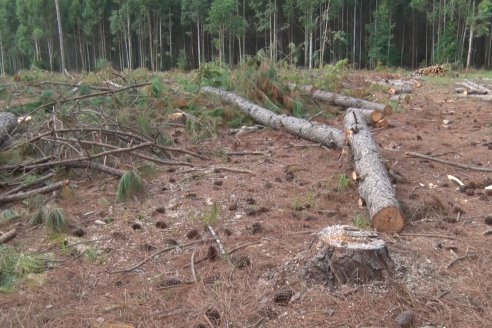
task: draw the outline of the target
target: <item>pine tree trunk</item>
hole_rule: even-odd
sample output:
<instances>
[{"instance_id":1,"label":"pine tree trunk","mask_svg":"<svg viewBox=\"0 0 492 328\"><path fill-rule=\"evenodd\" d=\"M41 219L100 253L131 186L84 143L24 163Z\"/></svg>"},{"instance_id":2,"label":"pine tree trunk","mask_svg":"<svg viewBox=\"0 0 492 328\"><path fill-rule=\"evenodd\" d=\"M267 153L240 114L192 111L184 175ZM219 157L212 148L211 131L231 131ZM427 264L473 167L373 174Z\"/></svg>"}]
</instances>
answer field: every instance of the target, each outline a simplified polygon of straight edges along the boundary
<instances>
[{"instance_id":1,"label":"pine tree trunk","mask_svg":"<svg viewBox=\"0 0 492 328\"><path fill-rule=\"evenodd\" d=\"M473 28L473 23L470 27L469 41L467 57L466 67L466 71L467 73L470 67L471 62L472 44L474 31Z\"/></svg>"},{"instance_id":2,"label":"pine tree trunk","mask_svg":"<svg viewBox=\"0 0 492 328\"><path fill-rule=\"evenodd\" d=\"M61 18L59 4L59 0L55 0L56 11L57 19L58 30L60 47L61 67L61 72L65 72L66 67L65 66L65 52L64 47L63 34Z\"/></svg>"},{"instance_id":3,"label":"pine tree trunk","mask_svg":"<svg viewBox=\"0 0 492 328\"><path fill-rule=\"evenodd\" d=\"M5 70L4 57L4 53L3 42L1 38L0 39L0 55L1 55L0 59L1 63L0 68L0 75L5 75Z\"/></svg>"},{"instance_id":4,"label":"pine tree trunk","mask_svg":"<svg viewBox=\"0 0 492 328\"><path fill-rule=\"evenodd\" d=\"M201 68L201 36L200 25L200 21L201 20L197 19L197 45L198 63L198 68Z\"/></svg>"}]
</instances>

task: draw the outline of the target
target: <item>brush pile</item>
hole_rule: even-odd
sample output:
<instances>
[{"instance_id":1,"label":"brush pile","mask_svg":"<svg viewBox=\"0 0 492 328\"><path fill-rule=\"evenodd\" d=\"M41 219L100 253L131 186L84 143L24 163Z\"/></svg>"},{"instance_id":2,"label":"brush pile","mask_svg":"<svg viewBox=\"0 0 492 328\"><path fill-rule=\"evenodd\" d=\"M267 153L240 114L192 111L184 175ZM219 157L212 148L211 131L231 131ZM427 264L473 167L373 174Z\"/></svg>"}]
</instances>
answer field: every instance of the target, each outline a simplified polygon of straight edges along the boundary
<instances>
[{"instance_id":1,"label":"brush pile","mask_svg":"<svg viewBox=\"0 0 492 328\"><path fill-rule=\"evenodd\" d=\"M47 193L67 186L67 177L79 176L89 169L122 178L125 173L141 167L153 165L193 166L190 162L192 157L205 158L192 151L174 147L172 136L168 135L169 127L174 124L169 122L170 111L158 110L166 100L172 108L175 100L158 97L163 89L158 79L151 82L121 86L116 89L101 91L79 85L75 88L70 84L58 84L52 83L49 92L43 91L39 100L34 102L10 104L9 110L17 115L29 114L30 121L20 119L19 125L13 129L9 125L9 144L0 151L0 203L23 199L37 193ZM33 87L24 85L11 85L12 89L33 92ZM15 116L10 113L0 113L9 117ZM25 100L27 96L18 98Z\"/></svg>"}]
</instances>

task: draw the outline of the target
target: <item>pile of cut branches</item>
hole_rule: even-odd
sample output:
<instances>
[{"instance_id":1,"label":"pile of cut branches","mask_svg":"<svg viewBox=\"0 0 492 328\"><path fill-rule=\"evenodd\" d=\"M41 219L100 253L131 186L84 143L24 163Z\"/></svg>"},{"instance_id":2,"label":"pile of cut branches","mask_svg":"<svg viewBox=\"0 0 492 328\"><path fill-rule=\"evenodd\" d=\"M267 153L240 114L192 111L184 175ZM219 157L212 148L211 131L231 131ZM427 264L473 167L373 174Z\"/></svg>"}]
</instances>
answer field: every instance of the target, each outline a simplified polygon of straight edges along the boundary
<instances>
[{"instance_id":1,"label":"pile of cut branches","mask_svg":"<svg viewBox=\"0 0 492 328\"><path fill-rule=\"evenodd\" d=\"M143 164L193 166L190 162L191 157L204 158L204 156L189 150L174 147L172 138L165 133L170 126L176 124L169 122L169 112L156 110L159 102L167 102L164 97L158 98L162 88L158 79L151 82L114 87L103 90L92 88L85 94L73 96L73 92L67 97L66 88L73 88L72 84L62 86L65 90L58 90L59 84L51 83L50 99L36 100L37 106L19 120L19 125L11 132L11 144L0 151L0 174L2 178L0 203L21 199L35 193L53 191L67 184L66 180L57 182L66 170L74 170L78 173L87 169L99 171L113 176L122 177L126 171L134 170ZM26 108L26 103L9 109L14 112L21 107ZM186 160L181 159L186 155Z\"/></svg>"}]
</instances>

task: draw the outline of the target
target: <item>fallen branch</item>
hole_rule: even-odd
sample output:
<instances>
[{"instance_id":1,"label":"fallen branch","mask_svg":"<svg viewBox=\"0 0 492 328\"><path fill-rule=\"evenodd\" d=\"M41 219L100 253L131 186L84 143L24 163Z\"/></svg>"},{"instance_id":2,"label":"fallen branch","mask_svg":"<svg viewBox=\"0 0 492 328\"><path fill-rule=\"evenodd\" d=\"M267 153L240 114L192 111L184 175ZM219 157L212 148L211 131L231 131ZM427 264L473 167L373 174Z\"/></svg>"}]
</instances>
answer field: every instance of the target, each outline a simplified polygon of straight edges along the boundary
<instances>
[{"instance_id":1,"label":"fallen branch","mask_svg":"<svg viewBox=\"0 0 492 328\"><path fill-rule=\"evenodd\" d=\"M58 134L74 132L94 132L106 135L118 136L122 136L139 140L139 141L152 142L151 146L159 149L165 151L182 153L185 154L202 159L207 160L208 158L197 153L181 148L164 146L156 143L151 139L147 137L130 132L116 130L96 128L69 128L65 129L60 129L52 130L32 138L26 142L31 143L49 135L54 134Z\"/></svg>"},{"instance_id":2,"label":"fallen branch","mask_svg":"<svg viewBox=\"0 0 492 328\"><path fill-rule=\"evenodd\" d=\"M458 262L465 260L466 259L473 258L476 256L473 254L468 254L454 259L447 265L446 269L450 269L452 266Z\"/></svg>"},{"instance_id":3,"label":"fallen branch","mask_svg":"<svg viewBox=\"0 0 492 328\"><path fill-rule=\"evenodd\" d=\"M218 236L214 230L211 226L212 225L207 225L209 231L215 240L219 248L221 254L224 256L226 255L226 252L222 243Z\"/></svg>"},{"instance_id":4,"label":"fallen branch","mask_svg":"<svg viewBox=\"0 0 492 328\"><path fill-rule=\"evenodd\" d=\"M70 181L68 180L64 180L59 182L58 182L45 187L40 188L31 190L27 192L21 192L16 194L3 196L0 196L0 203L5 203L20 200L25 199L33 195L40 194L48 193L62 188L70 183Z\"/></svg>"},{"instance_id":5,"label":"fallen branch","mask_svg":"<svg viewBox=\"0 0 492 328\"><path fill-rule=\"evenodd\" d=\"M165 248L157 251L153 253L138 263L128 268L107 272L107 273L112 274L119 273L123 273L132 271L140 267L150 260L157 256L169 251L175 250L176 248L180 248L182 249L201 243L209 242L215 240L211 238L209 239L200 240L181 245L176 245Z\"/></svg>"},{"instance_id":6,"label":"fallen branch","mask_svg":"<svg viewBox=\"0 0 492 328\"><path fill-rule=\"evenodd\" d=\"M196 250L194 250L191 257L191 269L193 280L196 284L197 280L198 282L195 269L195 263L194 265L195 259L194 261Z\"/></svg>"},{"instance_id":7,"label":"fallen branch","mask_svg":"<svg viewBox=\"0 0 492 328\"><path fill-rule=\"evenodd\" d=\"M238 173L254 175L254 174L252 171L248 170L237 169L225 167L214 167L213 170L214 173L227 172Z\"/></svg>"},{"instance_id":8,"label":"fallen branch","mask_svg":"<svg viewBox=\"0 0 492 328\"><path fill-rule=\"evenodd\" d=\"M36 180L29 183L24 184L17 186L17 187L10 190L3 194L6 195L4 196L13 194L28 188L34 185L40 184L41 183L45 181L50 179L56 175L54 173L50 173L46 175L41 177Z\"/></svg>"},{"instance_id":9,"label":"fallen branch","mask_svg":"<svg viewBox=\"0 0 492 328\"><path fill-rule=\"evenodd\" d=\"M484 172L492 172L492 168L487 168L470 165L467 165L453 162L436 158L431 156L426 155L413 152L406 152L405 155L413 157L416 157L436 162L443 164L461 168L477 171Z\"/></svg>"},{"instance_id":10,"label":"fallen branch","mask_svg":"<svg viewBox=\"0 0 492 328\"><path fill-rule=\"evenodd\" d=\"M118 177L122 177L125 172L125 171L94 162L88 161L82 161L84 162L74 163L70 163L65 166L75 168L89 169L87 168L98 170L105 173Z\"/></svg>"},{"instance_id":11,"label":"fallen branch","mask_svg":"<svg viewBox=\"0 0 492 328\"><path fill-rule=\"evenodd\" d=\"M427 234L409 233L404 233L406 234L396 235L399 237L418 237L433 238L446 239L453 240L457 239L455 237L443 235L433 234Z\"/></svg>"},{"instance_id":12,"label":"fallen branch","mask_svg":"<svg viewBox=\"0 0 492 328\"><path fill-rule=\"evenodd\" d=\"M0 238L0 245L6 243L11 240L15 238L17 236L17 232L16 229L13 229L1 235Z\"/></svg>"},{"instance_id":13,"label":"fallen branch","mask_svg":"<svg viewBox=\"0 0 492 328\"><path fill-rule=\"evenodd\" d=\"M120 148L114 145L103 143L96 142L87 140L71 138L62 138L58 137L58 138L51 140L53 141L57 141L57 140L83 144L88 145L96 146L105 148L114 149L120 149ZM138 152L134 152L133 155L142 159L150 161L158 164L169 165L169 161L162 160L162 159L146 155Z\"/></svg>"},{"instance_id":14,"label":"fallen branch","mask_svg":"<svg viewBox=\"0 0 492 328\"><path fill-rule=\"evenodd\" d=\"M98 158L110 155L127 152L131 152L138 149L150 146L154 144L153 142L145 142L131 147L115 149L95 154L94 155L78 157L64 160L54 161L38 164L31 165L21 164L17 165L17 169L36 169L49 168L57 166L65 166L69 164L86 161L89 161ZM193 167L194 165L186 162L172 161L161 161L167 165L171 165L186 166Z\"/></svg>"},{"instance_id":15,"label":"fallen branch","mask_svg":"<svg viewBox=\"0 0 492 328\"><path fill-rule=\"evenodd\" d=\"M237 105L240 110L247 114L260 124L277 129L283 128L290 133L305 139L319 143L329 147L343 148L344 144L344 137L342 132L338 129L286 115L279 115L250 102L243 98L233 93L216 88L210 87L204 87L200 90L205 93L217 96L227 102Z\"/></svg>"}]
</instances>

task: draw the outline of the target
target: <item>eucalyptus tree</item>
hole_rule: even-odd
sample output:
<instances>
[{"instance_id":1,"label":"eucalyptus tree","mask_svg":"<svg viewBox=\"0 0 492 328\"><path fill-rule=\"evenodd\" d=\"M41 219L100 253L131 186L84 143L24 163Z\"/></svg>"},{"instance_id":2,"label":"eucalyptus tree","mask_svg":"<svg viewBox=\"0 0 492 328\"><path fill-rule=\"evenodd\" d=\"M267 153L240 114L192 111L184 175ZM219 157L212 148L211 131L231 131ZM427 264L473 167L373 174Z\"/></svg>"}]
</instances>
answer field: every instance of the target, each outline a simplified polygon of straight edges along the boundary
<instances>
[{"instance_id":1,"label":"eucalyptus tree","mask_svg":"<svg viewBox=\"0 0 492 328\"><path fill-rule=\"evenodd\" d=\"M373 68L380 64L387 65L391 64L390 62L390 58L392 47L393 32L395 25L391 22L389 9L387 0L384 0L379 2L378 6L374 12L374 19L372 23L367 26L367 28L369 35L369 46L368 57L371 67Z\"/></svg>"},{"instance_id":2,"label":"eucalyptus tree","mask_svg":"<svg viewBox=\"0 0 492 328\"><path fill-rule=\"evenodd\" d=\"M66 68L65 63L65 53L63 39L63 31L61 18L59 0L55 0L56 13L57 19L58 32L60 48L61 66L61 71L64 72Z\"/></svg>"},{"instance_id":3,"label":"eucalyptus tree","mask_svg":"<svg viewBox=\"0 0 492 328\"><path fill-rule=\"evenodd\" d=\"M5 74L7 70L13 71L15 68L15 53L17 48L16 43L15 36L17 28L17 24L16 15L12 15L15 11L15 4L16 0L0 0L0 74L3 75ZM7 60L10 64L10 69L7 69Z\"/></svg>"},{"instance_id":4,"label":"eucalyptus tree","mask_svg":"<svg viewBox=\"0 0 492 328\"><path fill-rule=\"evenodd\" d=\"M203 47L204 49L203 40L203 24L207 17L207 13L210 7L210 0L181 0L181 19L182 23L187 24L191 22L196 25L197 33L197 46L198 66L201 67L202 59Z\"/></svg>"},{"instance_id":5,"label":"eucalyptus tree","mask_svg":"<svg viewBox=\"0 0 492 328\"><path fill-rule=\"evenodd\" d=\"M226 30L230 34L232 31L232 23L234 15L237 11L238 1L236 0L213 0L210 8L208 14L208 26L209 30L213 33L217 33L219 37L218 42L216 46L219 52L219 62L225 62L225 40ZM231 52L231 45L229 48L229 55Z\"/></svg>"}]
</instances>

